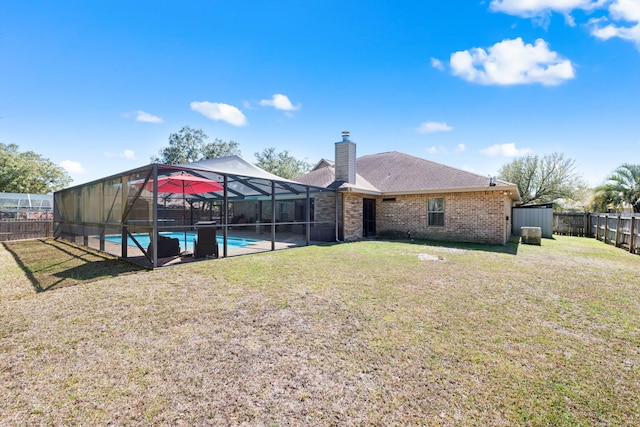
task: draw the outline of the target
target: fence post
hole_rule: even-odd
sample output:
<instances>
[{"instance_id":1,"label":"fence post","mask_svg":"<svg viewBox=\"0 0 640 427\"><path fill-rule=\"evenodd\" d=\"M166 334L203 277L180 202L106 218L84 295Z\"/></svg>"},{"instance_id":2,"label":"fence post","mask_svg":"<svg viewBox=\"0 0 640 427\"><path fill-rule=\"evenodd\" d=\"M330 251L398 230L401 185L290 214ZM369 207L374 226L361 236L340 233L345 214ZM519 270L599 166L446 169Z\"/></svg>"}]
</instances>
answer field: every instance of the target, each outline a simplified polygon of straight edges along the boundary
<instances>
[{"instance_id":1,"label":"fence post","mask_svg":"<svg viewBox=\"0 0 640 427\"><path fill-rule=\"evenodd\" d=\"M633 254L635 251L636 242L635 227L636 217L632 216L631 218L630 233L630 237L629 252Z\"/></svg>"},{"instance_id":2,"label":"fence post","mask_svg":"<svg viewBox=\"0 0 640 427\"><path fill-rule=\"evenodd\" d=\"M590 215L587 211L584 215L583 220L583 231L582 236L585 237L589 237L590 235Z\"/></svg>"},{"instance_id":3,"label":"fence post","mask_svg":"<svg viewBox=\"0 0 640 427\"><path fill-rule=\"evenodd\" d=\"M598 240L603 240L601 239L602 235L602 230L600 229L602 221L602 215L598 215L598 228L596 229L597 237L598 235Z\"/></svg>"},{"instance_id":4,"label":"fence post","mask_svg":"<svg viewBox=\"0 0 640 427\"><path fill-rule=\"evenodd\" d=\"M616 224L615 241L614 245L615 247L619 247L620 243L620 239L619 234L620 236L620 230L622 221L620 216L618 216L616 220Z\"/></svg>"}]
</instances>

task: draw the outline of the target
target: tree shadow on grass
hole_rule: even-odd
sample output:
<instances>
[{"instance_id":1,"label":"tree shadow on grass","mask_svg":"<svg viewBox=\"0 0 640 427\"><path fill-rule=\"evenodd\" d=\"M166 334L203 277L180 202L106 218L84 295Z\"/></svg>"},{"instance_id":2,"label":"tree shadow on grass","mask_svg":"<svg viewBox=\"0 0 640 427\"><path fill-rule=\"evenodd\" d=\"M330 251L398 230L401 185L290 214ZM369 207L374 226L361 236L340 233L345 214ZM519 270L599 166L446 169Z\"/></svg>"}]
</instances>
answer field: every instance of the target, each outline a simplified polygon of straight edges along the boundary
<instances>
[{"instance_id":1,"label":"tree shadow on grass","mask_svg":"<svg viewBox=\"0 0 640 427\"><path fill-rule=\"evenodd\" d=\"M84 247L80 247L66 241L51 239L34 239L25 241L3 242L4 248L10 253L30 281L36 292L42 292L62 287L91 282L101 279L144 270L144 268L106 254L101 253Z\"/></svg>"}]
</instances>

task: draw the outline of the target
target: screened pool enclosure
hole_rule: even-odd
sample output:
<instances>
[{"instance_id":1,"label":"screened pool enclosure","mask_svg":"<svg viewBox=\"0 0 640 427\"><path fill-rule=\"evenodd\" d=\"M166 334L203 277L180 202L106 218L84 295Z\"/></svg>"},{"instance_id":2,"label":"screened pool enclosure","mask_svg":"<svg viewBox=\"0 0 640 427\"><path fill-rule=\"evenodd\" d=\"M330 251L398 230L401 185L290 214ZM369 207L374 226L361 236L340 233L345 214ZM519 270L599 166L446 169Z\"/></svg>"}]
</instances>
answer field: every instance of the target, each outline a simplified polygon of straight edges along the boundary
<instances>
[{"instance_id":1,"label":"screened pool enclosure","mask_svg":"<svg viewBox=\"0 0 640 427\"><path fill-rule=\"evenodd\" d=\"M174 166L153 164L89 183L59 191L54 194L54 236L133 261L144 266L155 267L188 260L222 257L308 245L314 242L335 241L336 205L335 193L329 189L310 186L283 179L269 173L236 156L230 156Z\"/></svg>"},{"instance_id":2,"label":"screened pool enclosure","mask_svg":"<svg viewBox=\"0 0 640 427\"><path fill-rule=\"evenodd\" d=\"M0 193L0 220L25 219L29 220L34 219L51 219L53 210L53 195L49 194L6 193Z\"/></svg>"}]
</instances>

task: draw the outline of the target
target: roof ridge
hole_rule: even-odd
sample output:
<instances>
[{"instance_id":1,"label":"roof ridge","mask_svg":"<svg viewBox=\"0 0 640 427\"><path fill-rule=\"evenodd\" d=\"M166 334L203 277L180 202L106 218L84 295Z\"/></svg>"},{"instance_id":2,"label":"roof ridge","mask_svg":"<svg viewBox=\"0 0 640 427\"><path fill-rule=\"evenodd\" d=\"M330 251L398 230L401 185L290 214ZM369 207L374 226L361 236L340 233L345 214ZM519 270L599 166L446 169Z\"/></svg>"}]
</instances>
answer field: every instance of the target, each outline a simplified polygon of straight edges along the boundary
<instances>
[{"instance_id":1,"label":"roof ridge","mask_svg":"<svg viewBox=\"0 0 640 427\"><path fill-rule=\"evenodd\" d=\"M360 158L375 156L378 156L395 153L404 156L409 157L436 165L453 170L461 172L479 177L486 178L490 178L490 175L485 176L485 175L465 170L464 169L448 165L428 159L410 154L405 153L394 150L381 153L378 153L361 156ZM502 180L497 180L502 183L507 184L516 185L508 181Z\"/></svg>"}]
</instances>

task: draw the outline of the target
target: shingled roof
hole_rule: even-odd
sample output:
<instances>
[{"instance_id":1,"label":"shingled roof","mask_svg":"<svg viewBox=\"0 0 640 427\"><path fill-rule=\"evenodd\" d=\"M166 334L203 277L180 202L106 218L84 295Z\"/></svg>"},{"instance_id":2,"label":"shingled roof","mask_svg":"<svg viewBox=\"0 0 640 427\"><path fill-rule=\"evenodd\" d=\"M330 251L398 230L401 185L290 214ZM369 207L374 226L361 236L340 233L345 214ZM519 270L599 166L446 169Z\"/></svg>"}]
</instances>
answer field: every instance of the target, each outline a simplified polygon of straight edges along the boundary
<instances>
[{"instance_id":1,"label":"shingled roof","mask_svg":"<svg viewBox=\"0 0 640 427\"><path fill-rule=\"evenodd\" d=\"M408 193L474 191L483 190L504 190L511 191L514 199L519 199L517 185L499 180L495 180L495 186L491 186L489 177L473 173L395 151L376 154L363 156L356 159L356 184L348 184L341 181L335 181L335 165L330 162L320 162L314 170L293 180L304 184L332 188L348 189L353 191L374 192L382 194L397 194Z\"/></svg>"}]
</instances>

